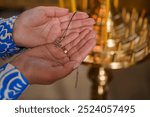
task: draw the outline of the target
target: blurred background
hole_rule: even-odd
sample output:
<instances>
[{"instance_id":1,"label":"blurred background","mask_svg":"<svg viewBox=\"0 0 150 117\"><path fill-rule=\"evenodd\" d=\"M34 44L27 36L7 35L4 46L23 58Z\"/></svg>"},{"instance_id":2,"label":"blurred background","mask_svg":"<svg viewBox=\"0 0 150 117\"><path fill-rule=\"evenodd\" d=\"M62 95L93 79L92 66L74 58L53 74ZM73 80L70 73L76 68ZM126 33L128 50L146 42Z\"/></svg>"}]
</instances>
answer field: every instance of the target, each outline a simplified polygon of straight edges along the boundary
<instances>
[{"instance_id":1,"label":"blurred background","mask_svg":"<svg viewBox=\"0 0 150 117\"><path fill-rule=\"evenodd\" d=\"M75 88L76 74L76 69L74 72L64 79L57 82L51 85L33 85L28 87L28 88L19 99L23 100L26 99L37 100L35 99L43 100L48 99L46 100L61 99L78 99L82 100L93 99L113 99L111 100L120 99L150 99L150 57L149 55L141 61L130 67L122 69L115 70L109 69L108 72L109 76L110 74L110 79L109 83L107 87L107 91L108 92L103 95L99 95L98 89L98 83L97 79L99 67L95 66L91 64L83 64L78 68L79 70L79 79L77 88ZM25 10L38 6L56 6L65 7L71 9L69 10L75 12L73 11L80 10L89 13L91 17L95 12L95 11L99 6L99 1L101 0L0 0L0 17L4 17L5 18L9 17L13 15L18 15ZM132 11L133 7L137 9L137 12L141 12L144 8L146 11L146 16L149 20L150 14L150 1L148 0L119 0L119 2L118 9L122 9L125 8L129 11Z\"/></svg>"}]
</instances>

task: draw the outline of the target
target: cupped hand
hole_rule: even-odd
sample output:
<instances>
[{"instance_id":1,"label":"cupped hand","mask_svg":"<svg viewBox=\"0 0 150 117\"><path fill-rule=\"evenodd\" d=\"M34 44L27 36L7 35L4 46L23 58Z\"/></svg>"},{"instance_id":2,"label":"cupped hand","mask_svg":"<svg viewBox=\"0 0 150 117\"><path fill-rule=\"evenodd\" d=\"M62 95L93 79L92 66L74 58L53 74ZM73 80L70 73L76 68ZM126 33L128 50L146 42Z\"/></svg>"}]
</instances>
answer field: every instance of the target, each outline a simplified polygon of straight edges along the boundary
<instances>
[{"instance_id":1,"label":"cupped hand","mask_svg":"<svg viewBox=\"0 0 150 117\"><path fill-rule=\"evenodd\" d=\"M80 32L78 36L77 35L71 38L75 38L77 39L72 39L72 41L66 40L62 42L62 46L67 50L67 53L64 53L64 51L62 48L58 48L53 44L48 44L37 47L30 49L29 49L17 57L12 63L15 66L23 73L28 80L30 84L50 84L62 78L63 78L69 74L80 65L87 55L95 45L96 41L95 36L96 35L94 31L89 30L85 30L81 32ZM69 38L68 36L65 38Z\"/></svg>"},{"instance_id":2,"label":"cupped hand","mask_svg":"<svg viewBox=\"0 0 150 117\"><path fill-rule=\"evenodd\" d=\"M69 13L68 9L61 8L55 7L49 7L39 6L41 7L36 7L32 9L26 11L19 15L15 22L13 33L13 38L15 42L18 46L27 47L34 47L48 43L52 43L53 42L57 39L60 38L63 33L67 27L71 18L73 14L71 13ZM67 32L67 35L74 32L78 32L78 33L86 29L92 29L92 27L95 22L93 19L90 18L89 19L87 14L83 12L77 12L72 21Z\"/></svg>"}]
</instances>

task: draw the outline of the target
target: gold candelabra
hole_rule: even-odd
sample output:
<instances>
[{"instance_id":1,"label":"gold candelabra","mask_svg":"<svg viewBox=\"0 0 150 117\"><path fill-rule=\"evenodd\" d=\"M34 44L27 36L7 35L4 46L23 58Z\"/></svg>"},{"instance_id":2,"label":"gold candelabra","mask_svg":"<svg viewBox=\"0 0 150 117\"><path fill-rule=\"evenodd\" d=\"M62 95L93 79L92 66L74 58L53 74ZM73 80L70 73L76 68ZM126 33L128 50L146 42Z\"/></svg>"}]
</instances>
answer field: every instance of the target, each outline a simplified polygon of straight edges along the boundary
<instances>
[{"instance_id":1,"label":"gold candelabra","mask_svg":"<svg viewBox=\"0 0 150 117\"><path fill-rule=\"evenodd\" d=\"M148 30L149 32L148 24L148 20L146 16L146 12L144 9L140 14L134 7L131 12L127 11L125 8L120 10L119 11L118 5L119 7L119 0L98 0L98 7L94 8L91 15L96 21L94 28L97 33L97 44L95 48L93 50L87 57L84 62L90 64L95 65L92 68L91 72L90 77L93 83L93 92L92 97L96 92L97 96L96 96L92 99L105 99L109 88L108 84L111 79L111 75L109 74L109 70L112 69L121 69L129 67L132 65L134 65L145 58L149 53L149 41Z\"/></svg>"}]
</instances>

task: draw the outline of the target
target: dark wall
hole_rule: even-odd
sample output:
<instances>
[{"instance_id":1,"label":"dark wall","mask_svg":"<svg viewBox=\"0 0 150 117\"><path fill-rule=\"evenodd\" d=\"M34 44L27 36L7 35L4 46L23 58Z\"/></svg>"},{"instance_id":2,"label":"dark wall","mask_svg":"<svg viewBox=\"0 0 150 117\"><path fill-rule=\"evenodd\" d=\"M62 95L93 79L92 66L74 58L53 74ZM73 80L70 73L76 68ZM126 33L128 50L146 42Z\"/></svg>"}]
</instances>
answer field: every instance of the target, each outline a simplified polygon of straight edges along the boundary
<instances>
[{"instance_id":1,"label":"dark wall","mask_svg":"<svg viewBox=\"0 0 150 117\"><path fill-rule=\"evenodd\" d=\"M149 55L146 59L139 63L131 67L126 69L116 70L111 70L112 80L110 84L110 89L108 95L108 99L122 99L139 100L143 99L142 100L150 99L150 57Z\"/></svg>"}]
</instances>

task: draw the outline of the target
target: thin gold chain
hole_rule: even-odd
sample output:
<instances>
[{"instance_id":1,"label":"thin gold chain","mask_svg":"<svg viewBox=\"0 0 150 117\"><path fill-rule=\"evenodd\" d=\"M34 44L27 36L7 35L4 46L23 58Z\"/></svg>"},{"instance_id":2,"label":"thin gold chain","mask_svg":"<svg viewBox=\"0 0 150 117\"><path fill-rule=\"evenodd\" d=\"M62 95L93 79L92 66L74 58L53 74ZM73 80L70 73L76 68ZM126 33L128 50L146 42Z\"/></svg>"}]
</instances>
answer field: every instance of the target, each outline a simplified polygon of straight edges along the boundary
<instances>
[{"instance_id":1,"label":"thin gold chain","mask_svg":"<svg viewBox=\"0 0 150 117\"><path fill-rule=\"evenodd\" d=\"M58 41L57 39L54 43L56 47L61 47L62 46L61 43L63 39L65 39L67 32L71 23L73 19L73 18L77 12L74 12L67 26L67 27L62 35L62 36Z\"/></svg>"}]
</instances>

